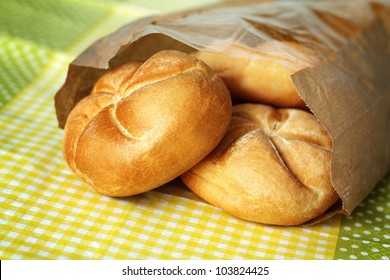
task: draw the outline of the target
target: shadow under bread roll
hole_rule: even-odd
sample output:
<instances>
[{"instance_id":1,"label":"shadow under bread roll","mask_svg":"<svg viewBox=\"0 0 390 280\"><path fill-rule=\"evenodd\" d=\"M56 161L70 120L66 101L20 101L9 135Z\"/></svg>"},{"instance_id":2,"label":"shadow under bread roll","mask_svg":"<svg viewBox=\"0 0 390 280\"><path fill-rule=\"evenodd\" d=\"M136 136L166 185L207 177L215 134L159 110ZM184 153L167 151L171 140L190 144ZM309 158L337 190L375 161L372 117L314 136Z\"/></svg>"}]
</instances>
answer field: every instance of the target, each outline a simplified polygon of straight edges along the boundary
<instances>
[{"instance_id":1,"label":"shadow under bread roll","mask_svg":"<svg viewBox=\"0 0 390 280\"><path fill-rule=\"evenodd\" d=\"M189 169L202 159L215 148L226 132L230 123L232 106L229 92L219 77L215 75L207 65L190 55L175 51L161 51L142 63L131 62L108 72L98 80L90 94L79 102L71 112L65 125L64 154L65 160L74 172L97 191L107 196L128 196L144 192L165 184Z\"/></svg>"},{"instance_id":2,"label":"shadow under bread roll","mask_svg":"<svg viewBox=\"0 0 390 280\"><path fill-rule=\"evenodd\" d=\"M196 194L211 204L221 208L235 216L243 219L265 224L282 225L296 225L304 223L320 216L340 198L332 186L330 178L330 163L332 143L327 133L315 117L308 112L297 109L278 109L268 106L256 104L241 104L233 106L233 112L231 124L229 130L216 149L198 164L181 176L182 181Z\"/></svg>"}]
</instances>

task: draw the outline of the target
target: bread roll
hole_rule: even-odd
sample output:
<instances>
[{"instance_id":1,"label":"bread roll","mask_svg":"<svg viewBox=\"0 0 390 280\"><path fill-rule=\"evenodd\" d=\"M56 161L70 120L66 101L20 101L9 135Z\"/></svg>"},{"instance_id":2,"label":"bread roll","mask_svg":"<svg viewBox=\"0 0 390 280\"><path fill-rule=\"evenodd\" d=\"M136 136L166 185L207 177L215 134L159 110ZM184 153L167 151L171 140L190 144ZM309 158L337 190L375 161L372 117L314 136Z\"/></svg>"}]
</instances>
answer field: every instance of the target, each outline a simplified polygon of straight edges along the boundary
<instances>
[{"instance_id":1,"label":"bread roll","mask_svg":"<svg viewBox=\"0 0 390 280\"><path fill-rule=\"evenodd\" d=\"M338 196L332 186L330 178L330 163L332 143L326 131L311 113L297 109L278 109L268 106L256 104L241 104L233 106L232 122L226 135L214 151L208 155L205 159L181 176L182 181L194 192L199 196L210 203L240 218L260 223L279 225L296 225L304 223L321 215L338 200Z\"/></svg>"},{"instance_id":2,"label":"bread roll","mask_svg":"<svg viewBox=\"0 0 390 280\"><path fill-rule=\"evenodd\" d=\"M207 65L192 56L175 51L161 51L143 63L128 63L105 74L95 85L90 95L79 102L70 114L65 127L64 156L71 169L85 181L99 192L108 196L128 196L144 192L160 186L185 172L212 151L227 131L231 116L231 99L227 89L219 77L214 74Z\"/></svg>"},{"instance_id":3,"label":"bread roll","mask_svg":"<svg viewBox=\"0 0 390 280\"><path fill-rule=\"evenodd\" d=\"M220 53L215 53L203 51L199 51L192 55L208 64L214 72L220 76L225 83L231 93L233 100L240 102L249 102L266 104L278 107L282 107L305 108L305 104L299 96L290 76L290 71L283 65L270 59L264 59L256 60L230 56Z\"/></svg>"}]
</instances>

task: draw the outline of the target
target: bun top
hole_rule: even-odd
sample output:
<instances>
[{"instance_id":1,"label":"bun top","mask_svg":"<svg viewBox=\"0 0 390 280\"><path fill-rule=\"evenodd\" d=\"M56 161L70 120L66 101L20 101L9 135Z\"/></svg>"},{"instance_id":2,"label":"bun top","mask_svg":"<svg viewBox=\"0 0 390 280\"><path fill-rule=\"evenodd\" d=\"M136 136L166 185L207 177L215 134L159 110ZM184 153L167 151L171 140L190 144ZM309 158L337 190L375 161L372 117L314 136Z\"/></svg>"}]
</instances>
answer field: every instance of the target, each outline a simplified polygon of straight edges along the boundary
<instances>
[{"instance_id":1,"label":"bun top","mask_svg":"<svg viewBox=\"0 0 390 280\"><path fill-rule=\"evenodd\" d=\"M301 224L318 217L336 202L339 197L333 188L330 178L330 159L332 142L325 130L313 115L305 111L297 109L275 109L269 106L254 104L241 104L233 107L232 121L228 132L214 151L208 155L205 159L181 176L185 184L198 195L212 204L219 207L236 216L251 221L268 224L285 225L294 225Z\"/></svg>"},{"instance_id":2,"label":"bun top","mask_svg":"<svg viewBox=\"0 0 390 280\"><path fill-rule=\"evenodd\" d=\"M143 63L132 62L119 67L102 76L95 85L90 95L80 101L71 112L65 127L64 152L65 159L74 172L99 192L111 196L125 196L140 193L157 187L175 178L190 168L202 159L216 146L227 130L231 116L231 100L227 89L219 77L214 74L207 65L195 58L177 51L161 51Z\"/></svg>"}]
</instances>

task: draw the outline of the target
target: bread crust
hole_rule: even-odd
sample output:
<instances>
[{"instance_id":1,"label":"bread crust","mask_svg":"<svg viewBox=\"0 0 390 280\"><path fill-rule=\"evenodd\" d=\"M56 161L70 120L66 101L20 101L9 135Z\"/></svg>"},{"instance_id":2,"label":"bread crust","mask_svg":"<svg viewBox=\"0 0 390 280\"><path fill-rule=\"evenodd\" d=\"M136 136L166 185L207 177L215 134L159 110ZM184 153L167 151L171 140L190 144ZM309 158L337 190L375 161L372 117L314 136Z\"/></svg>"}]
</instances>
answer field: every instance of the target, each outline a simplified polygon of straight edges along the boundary
<instances>
[{"instance_id":1,"label":"bread crust","mask_svg":"<svg viewBox=\"0 0 390 280\"><path fill-rule=\"evenodd\" d=\"M215 53L203 51L199 51L192 55L208 64L215 73L220 76L228 88L234 101L238 103L243 102L249 102L265 104L279 107L306 108L304 101L299 96L290 76L290 71L283 65L271 59L263 58L257 60L231 56L221 53Z\"/></svg>"},{"instance_id":2,"label":"bread crust","mask_svg":"<svg viewBox=\"0 0 390 280\"><path fill-rule=\"evenodd\" d=\"M64 158L74 172L100 193L110 196L128 196L144 192L163 185L186 171L206 156L219 142L227 130L230 121L232 107L229 92L219 77L214 74L206 64L191 56L177 51L161 51L143 63L132 62L119 67L105 74L95 85L90 95L79 102L69 115L65 128L64 147Z\"/></svg>"},{"instance_id":3,"label":"bread crust","mask_svg":"<svg viewBox=\"0 0 390 280\"><path fill-rule=\"evenodd\" d=\"M297 109L276 109L269 106L257 104L242 104L233 106L233 113L230 128L226 135L214 151L198 164L181 176L182 181L194 192L199 196L210 203L240 218L260 223L278 225L296 225L304 223L321 215L338 200L338 196L331 184L330 175L330 161L332 142L325 130L313 115L305 111Z\"/></svg>"}]
</instances>

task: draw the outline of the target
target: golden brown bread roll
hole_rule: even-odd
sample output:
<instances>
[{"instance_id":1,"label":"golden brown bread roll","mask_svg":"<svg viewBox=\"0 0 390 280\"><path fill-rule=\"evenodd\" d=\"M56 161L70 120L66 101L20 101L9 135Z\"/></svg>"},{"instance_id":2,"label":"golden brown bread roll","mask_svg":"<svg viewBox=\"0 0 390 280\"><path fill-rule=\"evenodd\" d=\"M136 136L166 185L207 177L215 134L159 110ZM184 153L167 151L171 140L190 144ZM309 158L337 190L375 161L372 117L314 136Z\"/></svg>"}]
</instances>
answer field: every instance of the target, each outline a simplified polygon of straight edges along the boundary
<instances>
[{"instance_id":1,"label":"golden brown bread roll","mask_svg":"<svg viewBox=\"0 0 390 280\"><path fill-rule=\"evenodd\" d=\"M173 179L186 171L206 156L219 142L226 132L231 118L231 99L227 89L219 77L214 74L207 65L192 56L175 51L161 51L143 63L128 63L105 74L95 85L90 95L79 102L70 114L65 127L64 158L74 172L100 193L110 196L126 196L141 193L157 187Z\"/></svg>"},{"instance_id":2,"label":"golden brown bread roll","mask_svg":"<svg viewBox=\"0 0 390 280\"><path fill-rule=\"evenodd\" d=\"M216 53L200 51L192 54L194 56L208 64L214 72L220 76L228 88L233 99L239 102L251 102L272 105L278 107L282 107L305 108L305 104L299 96L290 76L290 71L283 65L270 59L264 59L256 60L230 56L220 53Z\"/></svg>"},{"instance_id":3,"label":"golden brown bread roll","mask_svg":"<svg viewBox=\"0 0 390 280\"><path fill-rule=\"evenodd\" d=\"M208 155L205 159L181 176L182 181L193 191L202 198L211 204L217 206L234 215L243 219L261 223L279 225L296 225L304 223L321 215L338 200L338 196L332 186L330 179L330 160L332 143L327 133L314 116L308 112L297 109L278 109L268 106L256 104L242 104L233 106L232 122L226 135L214 151Z\"/></svg>"}]
</instances>

